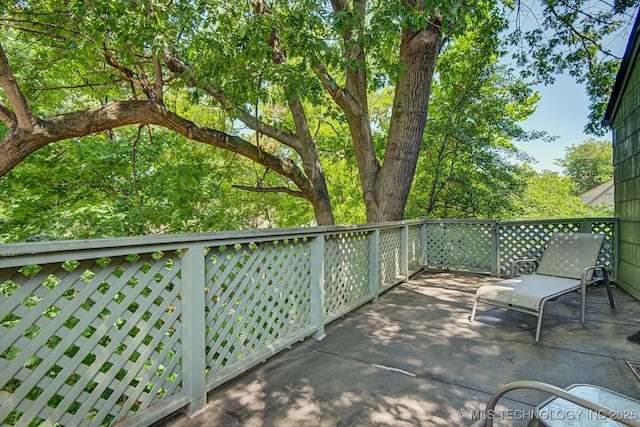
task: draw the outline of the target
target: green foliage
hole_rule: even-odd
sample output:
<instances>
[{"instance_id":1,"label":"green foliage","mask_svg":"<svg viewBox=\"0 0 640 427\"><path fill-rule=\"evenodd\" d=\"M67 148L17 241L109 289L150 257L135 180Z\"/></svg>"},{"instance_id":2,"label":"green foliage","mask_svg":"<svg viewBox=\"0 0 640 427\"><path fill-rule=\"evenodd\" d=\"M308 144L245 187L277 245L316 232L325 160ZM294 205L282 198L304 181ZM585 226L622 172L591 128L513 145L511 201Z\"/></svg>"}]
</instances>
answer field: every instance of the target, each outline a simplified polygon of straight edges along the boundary
<instances>
[{"instance_id":1,"label":"green foliage","mask_svg":"<svg viewBox=\"0 0 640 427\"><path fill-rule=\"evenodd\" d=\"M89 136L76 141L64 142L41 149L0 181L0 193L12 195L0 201L0 241L7 242L29 240L100 237L235 229L246 225L244 206L233 202L233 193L227 180L229 172L235 167L232 154L222 152L212 155L211 149L162 130L143 128L138 136L133 128L128 128L106 135Z\"/></svg>"},{"instance_id":2,"label":"green foliage","mask_svg":"<svg viewBox=\"0 0 640 427\"><path fill-rule=\"evenodd\" d=\"M526 180L526 188L520 199L520 212L518 219L533 219L566 218L586 216L588 211L587 207L576 197L570 195L572 187L570 179L549 171L538 174L532 171L524 172L524 177Z\"/></svg>"},{"instance_id":3,"label":"green foliage","mask_svg":"<svg viewBox=\"0 0 640 427\"><path fill-rule=\"evenodd\" d=\"M331 163L326 168L329 189L332 196L332 201L334 208L334 213L337 224L361 224L366 222L366 214L361 192L361 188L358 184L359 180L357 173L357 168L353 159L344 159L344 160Z\"/></svg>"},{"instance_id":4,"label":"green foliage","mask_svg":"<svg viewBox=\"0 0 640 427\"><path fill-rule=\"evenodd\" d=\"M586 132L597 135L603 135L607 130L601 123L618 67L621 58L609 49L611 42L622 34L635 17L640 1L634 0L610 2L586 0L547 0L528 4L520 1L510 2L515 9L515 29L510 35L510 39L516 49L512 56L523 66L525 75L547 84L553 82L556 74L566 72L585 85L591 102L589 121L585 127Z\"/></svg>"},{"instance_id":5,"label":"green foliage","mask_svg":"<svg viewBox=\"0 0 640 427\"><path fill-rule=\"evenodd\" d=\"M470 218L482 217L487 218L503 217L513 210L513 194L521 190L521 181L514 177L510 160L526 158L511 142L515 139L534 139L544 135L525 132L518 123L533 113L539 97L522 81L515 77L513 71L498 62L500 44L498 35L502 28L499 22L478 23L475 30L455 38L441 55L437 70L439 75L432 88L432 98L417 171L407 209L407 216L455 217Z\"/></svg>"},{"instance_id":6,"label":"green foliage","mask_svg":"<svg viewBox=\"0 0 640 427\"><path fill-rule=\"evenodd\" d=\"M511 216L505 216L504 219L542 219L588 217L599 216L610 216L614 213L609 208L603 207L592 208L572 193L573 185L570 178L550 171L545 171L537 174L529 165L525 165L515 172L526 183L523 192L519 193L515 202L515 208Z\"/></svg>"},{"instance_id":7,"label":"green foliage","mask_svg":"<svg viewBox=\"0 0 640 427\"><path fill-rule=\"evenodd\" d=\"M613 166L612 161L613 151L611 143L605 140L598 140L591 138L577 145L572 145L565 148L565 156L561 159L556 159L555 164L563 167L566 174L570 177L574 187L573 194L581 194L613 178Z\"/></svg>"},{"instance_id":8,"label":"green foliage","mask_svg":"<svg viewBox=\"0 0 640 427\"><path fill-rule=\"evenodd\" d=\"M512 144L513 139L532 139L545 135L524 132L517 124L533 112L538 97L515 72L499 64L507 47L498 41L508 25L509 10L520 20L522 8L536 4L541 28L517 27L512 37L525 77L550 83L553 73L566 70L586 84L593 103L592 122L600 115L618 65L601 42L631 20L629 13L640 1L620 1L607 8L604 2L572 1L425 1L423 10L405 1L367 2L362 22L355 8L334 13L328 4L310 0L269 0L267 13L256 12L257 3L221 0L131 1L94 0L90 1L43 0L5 2L0 5L0 38L21 88L35 116L44 117L103 105L113 100L154 99L157 62L162 64L163 103L169 110L200 125L246 137L266 151L294 161L301 168L302 158L289 146L239 127L239 107L283 132L294 132L296 126L287 105L293 93L302 99L326 177L337 223L364 222L361 186L347 120L322 87L312 67L323 64L339 86L345 84L347 72L365 66L375 156L383 160L388 134L394 81L405 69L398 52L402 31L422 28L439 19L445 44L430 97L429 115L416 177L406 215L506 217L517 208L533 216L533 202L516 202L525 182L537 185L537 177L512 173L511 159L525 160ZM259 190L278 188L297 191L292 181L236 155L192 142L162 129L127 127L44 147L0 180L0 204L0 241L110 236L311 224L315 221L307 200L273 192L246 192L233 187L239 185ZM181 74L169 69L165 53L191 70ZM357 44L367 55L362 64L344 52ZM279 52L286 54L286 62L275 60L273 29L277 30ZM220 90L230 103L222 107L214 93ZM0 91L0 102L10 105L4 92ZM10 130L0 123L0 137ZM354 32L342 42L351 27Z\"/></svg>"}]
</instances>

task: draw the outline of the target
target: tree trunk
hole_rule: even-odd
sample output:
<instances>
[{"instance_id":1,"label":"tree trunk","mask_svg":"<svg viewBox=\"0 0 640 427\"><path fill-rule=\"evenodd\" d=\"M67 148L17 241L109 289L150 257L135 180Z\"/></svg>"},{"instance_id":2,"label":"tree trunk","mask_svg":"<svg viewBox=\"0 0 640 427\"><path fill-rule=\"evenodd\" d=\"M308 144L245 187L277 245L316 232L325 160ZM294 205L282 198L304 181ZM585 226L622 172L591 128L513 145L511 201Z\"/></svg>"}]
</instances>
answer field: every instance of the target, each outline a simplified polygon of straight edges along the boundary
<instances>
[{"instance_id":1,"label":"tree trunk","mask_svg":"<svg viewBox=\"0 0 640 427\"><path fill-rule=\"evenodd\" d=\"M429 96L437 57L440 47L440 31L434 25L428 28L416 31L405 29L402 36L400 51L401 63L405 67L398 79L394 98L392 114L384 162L378 178L376 196L378 203L378 209L367 216L374 222L402 220L416 167L427 115Z\"/></svg>"},{"instance_id":2,"label":"tree trunk","mask_svg":"<svg viewBox=\"0 0 640 427\"><path fill-rule=\"evenodd\" d=\"M441 18L430 18L427 28L419 29L405 28L402 33L400 48L400 62L403 68L397 79L389 133L383 165L379 164L374 147L367 101L367 82L365 49L357 40L362 40L362 30L365 26L365 0L353 0L352 9L359 20L358 24L351 22L346 24L343 36L343 43L346 58L358 65L346 67L345 89L339 88L324 67L317 67L316 71L324 87L344 112L348 121L358 166L367 218L367 222L381 222L402 220L416 167L427 115L428 102L437 56L441 46ZM350 9L346 0L332 0L333 11L342 13ZM423 3L409 1L411 8L425 8Z\"/></svg>"},{"instance_id":3,"label":"tree trunk","mask_svg":"<svg viewBox=\"0 0 640 427\"><path fill-rule=\"evenodd\" d=\"M316 197L309 199L313 207L317 225L334 225L335 221L332 207L322 165L312 136L311 135L303 105L297 95L290 95L288 103L293 116L296 128L296 135L299 141L296 145L296 151L300 157L305 172L312 187L314 188Z\"/></svg>"}]
</instances>

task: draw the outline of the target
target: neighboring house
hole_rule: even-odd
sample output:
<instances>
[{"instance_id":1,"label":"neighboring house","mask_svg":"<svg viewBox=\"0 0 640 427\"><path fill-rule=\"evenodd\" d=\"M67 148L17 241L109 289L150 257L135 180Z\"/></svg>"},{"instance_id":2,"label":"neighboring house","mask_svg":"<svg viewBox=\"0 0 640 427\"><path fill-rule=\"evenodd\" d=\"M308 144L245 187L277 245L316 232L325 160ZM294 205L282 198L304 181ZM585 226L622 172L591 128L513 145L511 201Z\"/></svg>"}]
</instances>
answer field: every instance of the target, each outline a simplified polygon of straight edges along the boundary
<instances>
[{"instance_id":1,"label":"neighboring house","mask_svg":"<svg viewBox=\"0 0 640 427\"><path fill-rule=\"evenodd\" d=\"M603 123L613 129L613 156L615 191L615 213L619 220L619 265L617 284L640 300L640 64L638 63L640 47L640 12L631 33L630 37L604 118Z\"/></svg>"},{"instance_id":2,"label":"neighboring house","mask_svg":"<svg viewBox=\"0 0 640 427\"><path fill-rule=\"evenodd\" d=\"M614 180L611 179L583 193L578 196L581 201L593 207L597 207L603 204L608 207L613 208L614 206Z\"/></svg>"}]
</instances>

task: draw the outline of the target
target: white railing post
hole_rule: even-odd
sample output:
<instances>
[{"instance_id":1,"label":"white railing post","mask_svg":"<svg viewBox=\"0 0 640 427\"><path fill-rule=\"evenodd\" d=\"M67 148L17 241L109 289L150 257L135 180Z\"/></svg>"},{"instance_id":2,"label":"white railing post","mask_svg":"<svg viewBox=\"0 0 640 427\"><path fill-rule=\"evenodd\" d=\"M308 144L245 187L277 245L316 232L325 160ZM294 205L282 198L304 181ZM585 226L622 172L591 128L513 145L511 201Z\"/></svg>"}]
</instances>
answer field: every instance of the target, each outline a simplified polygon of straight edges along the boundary
<instances>
[{"instance_id":1,"label":"white railing post","mask_svg":"<svg viewBox=\"0 0 640 427\"><path fill-rule=\"evenodd\" d=\"M425 220L420 226L420 262L421 266L426 267L428 261L427 238L427 224Z\"/></svg>"},{"instance_id":2,"label":"white railing post","mask_svg":"<svg viewBox=\"0 0 640 427\"><path fill-rule=\"evenodd\" d=\"M369 233L369 272L368 276L369 290L369 294L373 296L373 301L377 303L378 297L378 292L380 272L380 256L379 252L380 248L380 232L378 228Z\"/></svg>"},{"instance_id":3,"label":"white railing post","mask_svg":"<svg viewBox=\"0 0 640 427\"><path fill-rule=\"evenodd\" d=\"M403 226L400 231L400 273L404 278L405 282L409 279L409 263L408 259L409 253L409 242L408 244L409 226Z\"/></svg>"},{"instance_id":4,"label":"white railing post","mask_svg":"<svg viewBox=\"0 0 640 427\"><path fill-rule=\"evenodd\" d=\"M182 312L183 344L182 358L183 388L189 394L190 402L188 409L189 414L193 416L205 409L207 402L206 392L205 339L205 245L196 244L188 248L182 250Z\"/></svg>"},{"instance_id":5,"label":"white railing post","mask_svg":"<svg viewBox=\"0 0 640 427\"><path fill-rule=\"evenodd\" d=\"M310 278L311 294L311 321L317 328L313 336L316 340L322 340L325 336L324 321L325 307L324 303L325 297L324 287L325 283L325 273L324 269L325 259L325 254L324 233L315 237L311 242Z\"/></svg>"},{"instance_id":6,"label":"white railing post","mask_svg":"<svg viewBox=\"0 0 640 427\"><path fill-rule=\"evenodd\" d=\"M500 258L499 235L499 222L495 221L491 221L491 226L491 276L497 277L500 271Z\"/></svg>"},{"instance_id":7,"label":"white railing post","mask_svg":"<svg viewBox=\"0 0 640 427\"><path fill-rule=\"evenodd\" d=\"M593 220L589 219L583 219L581 222L579 231L583 233L592 233L593 231Z\"/></svg>"}]
</instances>

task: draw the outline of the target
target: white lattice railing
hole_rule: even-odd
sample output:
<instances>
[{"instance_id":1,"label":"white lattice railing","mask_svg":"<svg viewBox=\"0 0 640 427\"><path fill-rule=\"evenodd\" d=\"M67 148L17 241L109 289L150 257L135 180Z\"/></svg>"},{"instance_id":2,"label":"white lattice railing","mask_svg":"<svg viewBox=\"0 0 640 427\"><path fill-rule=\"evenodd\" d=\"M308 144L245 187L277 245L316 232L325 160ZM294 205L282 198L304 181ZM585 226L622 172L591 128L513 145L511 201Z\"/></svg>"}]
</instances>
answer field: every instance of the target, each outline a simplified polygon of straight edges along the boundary
<instances>
[{"instance_id":1,"label":"white lattice railing","mask_svg":"<svg viewBox=\"0 0 640 427\"><path fill-rule=\"evenodd\" d=\"M418 220L366 226L312 228L225 233L0 245L0 425L36 427L42 425L80 426L148 425L186 406L193 413L205 405L207 392L292 344L308 336L323 337L325 324L372 299L425 266L499 273L521 254L537 255L551 232L558 230L591 230L608 236L602 259L615 272L616 223L611 219L527 223L515 222Z\"/></svg>"},{"instance_id":2,"label":"white lattice railing","mask_svg":"<svg viewBox=\"0 0 640 427\"><path fill-rule=\"evenodd\" d=\"M426 238L427 256L426 267L440 269L444 268L467 271L487 272L499 276L505 276L510 270L515 260L530 258L539 260L546 244L552 234L556 232L588 232L604 234L605 238L599 257L600 264L606 267L612 280L616 279L617 265L618 220L614 218L581 218L577 219L565 219L530 221L453 220L427 220Z\"/></svg>"},{"instance_id":3,"label":"white lattice railing","mask_svg":"<svg viewBox=\"0 0 640 427\"><path fill-rule=\"evenodd\" d=\"M194 412L205 404L206 392L307 336L323 336L325 324L373 298L419 269L421 220L374 226L339 227L79 241L0 245L0 424L24 426L54 425L71 426L147 425L187 405Z\"/></svg>"}]
</instances>

